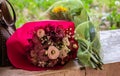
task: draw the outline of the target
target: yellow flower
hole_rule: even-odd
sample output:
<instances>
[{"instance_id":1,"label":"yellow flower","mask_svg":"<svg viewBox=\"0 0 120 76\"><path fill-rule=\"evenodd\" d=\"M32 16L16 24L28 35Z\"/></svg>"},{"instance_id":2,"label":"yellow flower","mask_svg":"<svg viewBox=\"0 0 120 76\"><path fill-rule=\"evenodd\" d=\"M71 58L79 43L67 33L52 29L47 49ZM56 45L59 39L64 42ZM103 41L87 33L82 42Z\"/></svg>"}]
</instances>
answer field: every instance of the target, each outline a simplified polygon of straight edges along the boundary
<instances>
[{"instance_id":1,"label":"yellow flower","mask_svg":"<svg viewBox=\"0 0 120 76\"><path fill-rule=\"evenodd\" d=\"M52 10L53 13L66 12L68 11L68 9L62 6L57 6L59 7L54 7Z\"/></svg>"}]
</instances>

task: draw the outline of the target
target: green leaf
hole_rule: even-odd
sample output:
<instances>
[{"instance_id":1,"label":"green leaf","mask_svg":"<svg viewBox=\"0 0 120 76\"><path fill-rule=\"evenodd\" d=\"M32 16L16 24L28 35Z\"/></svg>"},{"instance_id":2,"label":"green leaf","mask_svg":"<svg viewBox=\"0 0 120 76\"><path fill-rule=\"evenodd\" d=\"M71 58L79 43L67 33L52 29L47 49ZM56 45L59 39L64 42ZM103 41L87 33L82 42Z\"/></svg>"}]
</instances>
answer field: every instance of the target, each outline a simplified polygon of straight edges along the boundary
<instances>
[{"instance_id":1,"label":"green leaf","mask_svg":"<svg viewBox=\"0 0 120 76\"><path fill-rule=\"evenodd\" d=\"M80 38L87 39L89 38L89 33L87 31L89 30L87 30L89 27L89 21L86 21L86 22L79 24L76 28L75 30L76 34L75 32L75 37L77 37L77 39L82 39Z\"/></svg>"},{"instance_id":2,"label":"green leaf","mask_svg":"<svg viewBox=\"0 0 120 76\"><path fill-rule=\"evenodd\" d=\"M96 33L94 25L90 22L89 23L89 31L91 43L93 41L96 35Z\"/></svg>"},{"instance_id":3,"label":"green leaf","mask_svg":"<svg viewBox=\"0 0 120 76\"><path fill-rule=\"evenodd\" d=\"M74 15L74 21L76 26L84 22L88 21L88 16L87 11L83 8L81 12L79 13L81 14L77 14L75 17Z\"/></svg>"},{"instance_id":4,"label":"green leaf","mask_svg":"<svg viewBox=\"0 0 120 76\"><path fill-rule=\"evenodd\" d=\"M99 55L100 47L100 43L99 39L98 32L93 24L89 21L88 21L86 22L85 22L77 26L77 28L75 29L77 37L78 43L80 47L79 48L77 56L80 62L85 66L87 66L95 68L102 68L100 67L102 64L101 59Z\"/></svg>"},{"instance_id":5,"label":"green leaf","mask_svg":"<svg viewBox=\"0 0 120 76\"><path fill-rule=\"evenodd\" d=\"M90 63L90 57L91 59L90 55L91 56L89 52L89 42L87 40L83 39L79 39L78 42L79 46L80 46L78 51L77 56L80 62L85 66L91 66Z\"/></svg>"},{"instance_id":6,"label":"green leaf","mask_svg":"<svg viewBox=\"0 0 120 76\"><path fill-rule=\"evenodd\" d=\"M83 52L79 47L79 49L77 55L77 56L81 63L85 66L89 66L90 56L88 52L86 51Z\"/></svg>"},{"instance_id":7,"label":"green leaf","mask_svg":"<svg viewBox=\"0 0 120 76\"><path fill-rule=\"evenodd\" d=\"M89 24L89 28L90 38L92 50L93 50L94 47L94 52L96 52L98 54L100 50L100 45L101 47L99 37L96 29L94 25L90 22Z\"/></svg>"}]
</instances>

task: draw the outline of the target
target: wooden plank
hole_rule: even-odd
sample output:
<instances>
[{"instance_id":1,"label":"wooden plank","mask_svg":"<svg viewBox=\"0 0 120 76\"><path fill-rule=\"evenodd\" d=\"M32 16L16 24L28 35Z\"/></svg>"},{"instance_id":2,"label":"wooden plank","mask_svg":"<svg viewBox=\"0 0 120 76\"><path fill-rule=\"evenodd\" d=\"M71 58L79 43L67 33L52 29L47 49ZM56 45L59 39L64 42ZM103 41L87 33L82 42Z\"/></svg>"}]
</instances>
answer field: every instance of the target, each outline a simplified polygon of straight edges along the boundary
<instances>
[{"instance_id":1,"label":"wooden plank","mask_svg":"<svg viewBox=\"0 0 120 76\"><path fill-rule=\"evenodd\" d=\"M69 64L65 66L66 67L60 70L54 70L40 71L26 71L26 70L11 68L13 67L0 68L0 76L116 76L120 76L120 63L116 63L106 64L102 67L105 69L101 70L96 70L91 68L87 68L86 71L86 75L85 74L85 70L80 70L80 66L78 65L76 61L72 61L74 62L70 62Z\"/></svg>"},{"instance_id":2,"label":"wooden plank","mask_svg":"<svg viewBox=\"0 0 120 76\"><path fill-rule=\"evenodd\" d=\"M11 67L1 67L0 70L0 76L84 76L85 72L83 69L81 72L80 68L81 66L75 61L69 61L71 62L66 65L65 66L65 67L59 70L54 70L40 71L31 71L33 72L20 69L16 69Z\"/></svg>"},{"instance_id":3,"label":"wooden plank","mask_svg":"<svg viewBox=\"0 0 120 76\"><path fill-rule=\"evenodd\" d=\"M110 63L112 64L107 64L102 67L105 69L101 70L97 70L89 68L87 68L86 72L86 76L120 76L120 63Z\"/></svg>"},{"instance_id":4,"label":"wooden plank","mask_svg":"<svg viewBox=\"0 0 120 76\"><path fill-rule=\"evenodd\" d=\"M103 62L106 64L111 63L120 62L120 29L116 30L112 30L106 31L101 31L100 34L101 48L102 46L101 53L101 54L103 58Z\"/></svg>"}]
</instances>

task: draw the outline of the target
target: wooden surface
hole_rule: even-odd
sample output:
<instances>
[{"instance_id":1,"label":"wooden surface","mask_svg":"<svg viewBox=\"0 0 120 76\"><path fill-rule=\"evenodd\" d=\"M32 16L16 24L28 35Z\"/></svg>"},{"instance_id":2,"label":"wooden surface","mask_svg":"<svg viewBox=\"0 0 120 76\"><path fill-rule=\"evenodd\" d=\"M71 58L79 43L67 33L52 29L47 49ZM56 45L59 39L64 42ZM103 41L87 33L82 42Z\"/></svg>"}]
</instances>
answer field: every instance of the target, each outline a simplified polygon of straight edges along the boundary
<instances>
[{"instance_id":1,"label":"wooden surface","mask_svg":"<svg viewBox=\"0 0 120 76\"><path fill-rule=\"evenodd\" d=\"M101 54L103 58L103 62L106 64L111 63L120 62L120 29L117 30L103 31L100 32L100 38L102 50L101 48Z\"/></svg>"},{"instance_id":2,"label":"wooden surface","mask_svg":"<svg viewBox=\"0 0 120 76\"><path fill-rule=\"evenodd\" d=\"M54 70L40 71L28 71L20 69L16 69L11 67L6 67L2 68L1 66L0 71L0 76L85 76L85 72L83 69L81 72L80 68L81 66L75 61L69 61L71 62L67 64L63 69L59 70Z\"/></svg>"},{"instance_id":3,"label":"wooden surface","mask_svg":"<svg viewBox=\"0 0 120 76\"><path fill-rule=\"evenodd\" d=\"M96 70L88 68L87 68L86 72L86 76L120 76L120 63L113 63L109 64L106 64L102 67L105 69L101 70Z\"/></svg>"},{"instance_id":4,"label":"wooden surface","mask_svg":"<svg viewBox=\"0 0 120 76\"><path fill-rule=\"evenodd\" d=\"M11 68L13 67L8 67L0 68L0 76L120 76L120 63L116 63L106 64L102 67L105 69L101 70L97 70L90 68L85 69L87 70L80 70L80 67L82 66L78 65L79 64L75 61L71 61L70 63L66 65L63 69L59 70L54 70L40 71L28 71L19 69Z\"/></svg>"}]
</instances>

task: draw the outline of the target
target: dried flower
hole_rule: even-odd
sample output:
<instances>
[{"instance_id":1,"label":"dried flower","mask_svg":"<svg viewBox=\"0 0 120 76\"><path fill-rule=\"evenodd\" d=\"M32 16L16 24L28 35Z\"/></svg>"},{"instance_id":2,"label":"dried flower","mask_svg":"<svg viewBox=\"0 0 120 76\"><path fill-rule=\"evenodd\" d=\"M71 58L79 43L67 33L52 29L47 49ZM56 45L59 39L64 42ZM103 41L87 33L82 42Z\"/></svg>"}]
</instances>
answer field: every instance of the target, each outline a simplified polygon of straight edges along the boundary
<instances>
[{"instance_id":1,"label":"dried flower","mask_svg":"<svg viewBox=\"0 0 120 76\"><path fill-rule=\"evenodd\" d=\"M38 57L37 56L36 52L33 50L30 51L30 56L34 58Z\"/></svg>"},{"instance_id":2,"label":"dried flower","mask_svg":"<svg viewBox=\"0 0 120 76\"><path fill-rule=\"evenodd\" d=\"M51 59L57 59L57 57L58 57L60 52L59 51L55 46L49 46L48 51L48 57Z\"/></svg>"},{"instance_id":3,"label":"dried flower","mask_svg":"<svg viewBox=\"0 0 120 76\"><path fill-rule=\"evenodd\" d=\"M62 59L66 57L67 55L67 54L66 50L60 50L60 55L58 56Z\"/></svg>"},{"instance_id":4,"label":"dried flower","mask_svg":"<svg viewBox=\"0 0 120 76\"><path fill-rule=\"evenodd\" d=\"M37 44L33 46L35 47L33 49L36 51L38 51L44 48L43 47L41 44Z\"/></svg>"},{"instance_id":5,"label":"dried flower","mask_svg":"<svg viewBox=\"0 0 120 76\"><path fill-rule=\"evenodd\" d=\"M55 60L50 60L47 66L48 67L52 67L56 65L58 61L58 59L53 59Z\"/></svg>"},{"instance_id":6,"label":"dried flower","mask_svg":"<svg viewBox=\"0 0 120 76\"><path fill-rule=\"evenodd\" d=\"M50 35L50 32L55 30L55 29L52 25L48 25L45 27L45 31L47 35Z\"/></svg>"},{"instance_id":7,"label":"dried flower","mask_svg":"<svg viewBox=\"0 0 120 76\"><path fill-rule=\"evenodd\" d=\"M31 58L31 62L35 65L37 64L37 59L35 58Z\"/></svg>"},{"instance_id":8,"label":"dried flower","mask_svg":"<svg viewBox=\"0 0 120 76\"><path fill-rule=\"evenodd\" d=\"M42 29L38 29L37 31L37 35L40 39L41 38L45 35L45 31Z\"/></svg>"},{"instance_id":9,"label":"dried flower","mask_svg":"<svg viewBox=\"0 0 120 76\"><path fill-rule=\"evenodd\" d=\"M39 67L45 67L46 63L47 62L41 61L39 61L38 64Z\"/></svg>"},{"instance_id":10,"label":"dried flower","mask_svg":"<svg viewBox=\"0 0 120 76\"><path fill-rule=\"evenodd\" d=\"M77 44L73 44L73 48L76 48L74 49L78 48L78 45Z\"/></svg>"},{"instance_id":11,"label":"dried flower","mask_svg":"<svg viewBox=\"0 0 120 76\"><path fill-rule=\"evenodd\" d=\"M37 38L39 37L35 36L32 38L32 42L35 44L40 44L42 42Z\"/></svg>"},{"instance_id":12,"label":"dried flower","mask_svg":"<svg viewBox=\"0 0 120 76\"><path fill-rule=\"evenodd\" d=\"M60 27L58 26L55 31L56 35L55 36L61 40L65 35L64 30Z\"/></svg>"},{"instance_id":13,"label":"dried flower","mask_svg":"<svg viewBox=\"0 0 120 76\"><path fill-rule=\"evenodd\" d=\"M70 52L70 49L66 46L65 45L62 49L63 51L64 49L66 53Z\"/></svg>"},{"instance_id":14,"label":"dried flower","mask_svg":"<svg viewBox=\"0 0 120 76\"><path fill-rule=\"evenodd\" d=\"M45 53L46 51L47 50L43 49L41 50L40 50L37 52L38 58L37 60L42 61L48 61L49 60L48 55L47 57Z\"/></svg>"},{"instance_id":15,"label":"dried flower","mask_svg":"<svg viewBox=\"0 0 120 76\"><path fill-rule=\"evenodd\" d=\"M70 43L67 37L64 37L63 40L64 45L65 45L69 46L70 44Z\"/></svg>"}]
</instances>

